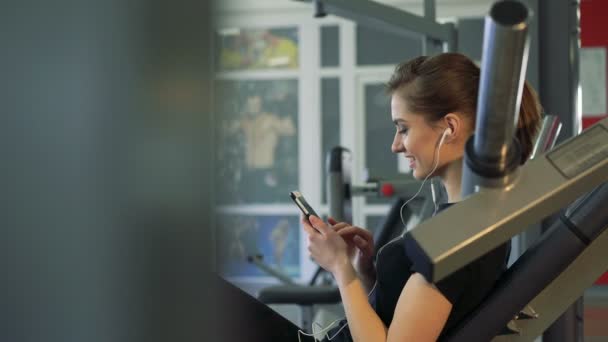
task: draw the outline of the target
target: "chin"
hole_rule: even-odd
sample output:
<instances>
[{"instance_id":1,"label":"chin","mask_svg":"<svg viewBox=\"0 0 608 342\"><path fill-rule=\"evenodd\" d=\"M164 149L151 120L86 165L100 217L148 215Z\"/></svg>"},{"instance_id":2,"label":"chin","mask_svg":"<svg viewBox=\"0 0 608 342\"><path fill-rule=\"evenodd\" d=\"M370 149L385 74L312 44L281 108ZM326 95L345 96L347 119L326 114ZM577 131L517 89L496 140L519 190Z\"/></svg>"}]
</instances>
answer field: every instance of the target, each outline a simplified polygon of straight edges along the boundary
<instances>
[{"instance_id":1,"label":"chin","mask_svg":"<svg viewBox=\"0 0 608 342\"><path fill-rule=\"evenodd\" d=\"M426 176L426 174L422 172L418 169L414 169L412 173L413 178L417 180L422 181Z\"/></svg>"},{"instance_id":2,"label":"chin","mask_svg":"<svg viewBox=\"0 0 608 342\"><path fill-rule=\"evenodd\" d=\"M427 170L424 170L414 169L412 173L413 178L419 181L422 181L429 175ZM437 171L436 171L427 178L430 179L438 175Z\"/></svg>"}]
</instances>

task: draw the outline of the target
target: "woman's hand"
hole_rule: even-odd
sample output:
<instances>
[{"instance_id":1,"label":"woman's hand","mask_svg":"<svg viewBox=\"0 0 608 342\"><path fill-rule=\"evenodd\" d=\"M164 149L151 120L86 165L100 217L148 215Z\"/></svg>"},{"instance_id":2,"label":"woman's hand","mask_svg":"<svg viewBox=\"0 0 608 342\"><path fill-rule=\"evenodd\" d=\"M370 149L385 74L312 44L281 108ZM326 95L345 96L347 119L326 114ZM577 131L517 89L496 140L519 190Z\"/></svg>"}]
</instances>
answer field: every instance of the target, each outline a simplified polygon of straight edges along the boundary
<instances>
[{"instance_id":1,"label":"woman's hand","mask_svg":"<svg viewBox=\"0 0 608 342\"><path fill-rule=\"evenodd\" d=\"M332 228L344 239L348 246L348 253L349 259L359 278L366 283L372 283L375 281L376 273L373 262L374 252L374 243L372 234L368 230L355 226L353 226L345 222L336 222L333 218L329 218L328 222L332 224Z\"/></svg>"},{"instance_id":2,"label":"woman's hand","mask_svg":"<svg viewBox=\"0 0 608 342\"><path fill-rule=\"evenodd\" d=\"M335 276L348 268L352 269L348 254L348 245L344 239L330 226L314 215L310 215L308 219L303 215L301 221L305 230L308 234L308 249L312 258L323 268L330 272Z\"/></svg>"}]
</instances>

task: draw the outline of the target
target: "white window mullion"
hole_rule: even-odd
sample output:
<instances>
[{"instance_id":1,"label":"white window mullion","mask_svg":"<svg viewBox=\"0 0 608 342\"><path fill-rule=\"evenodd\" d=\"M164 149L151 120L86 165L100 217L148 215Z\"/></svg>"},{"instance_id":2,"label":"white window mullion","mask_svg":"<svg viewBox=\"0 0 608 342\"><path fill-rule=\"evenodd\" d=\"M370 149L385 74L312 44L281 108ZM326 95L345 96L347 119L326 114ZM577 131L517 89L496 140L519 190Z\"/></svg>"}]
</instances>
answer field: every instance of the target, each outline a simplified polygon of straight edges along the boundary
<instances>
[{"instance_id":1,"label":"white window mullion","mask_svg":"<svg viewBox=\"0 0 608 342\"><path fill-rule=\"evenodd\" d=\"M366 143L368 138L366 134L366 115L365 111L366 105L365 87L368 85L382 84L387 82L392 71L391 66L379 66L372 68L364 68L358 67L356 70L357 77L356 78L358 94L357 95L357 133L360 138L358 140L358 146L359 152L356 156L361 162L361 171L368 167L373 174L375 165L366 165ZM362 222L366 222L366 217L370 215L377 215L383 210L385 211L381 214L386 214L389 210L379 209L385 206L369 205L364 197L360 209ZM388 112L384 120L390 120ZM391 157L387 154L387 158ZM387 152L388 154L388 145Z\"/></svg>"},{"instance_id":2,"label":"white window mullion","mask_svg":"<svg viewBox=\"0 0 608 342\"><path fill-rule=\"evenodd\" d=\"M218 80L232 80L236 81L247 80L276 80L295 79L299 77L301 73L296 70L278 70L266 69L264 70L245 70L222 72L217 72L215 78Z\"/></svg>"},{"instance_id":3,"label":"white window mullion","mask_svg":"<svg viewBox=\"0 0 608 342\"><path fill-rule=\"evenodd\" d=\"M286 204L255 204L233 205L224 205L216 207L216 213L232 215L250 215L254 216L263 215L282 215L297 216L300 212L297 207L288 203Z\"/></svg>"},{"instance_id":4,"label":"white window mullion","mask_svg":"<svg viewBox=\"0 0 608 342\"><path fill-rule=\"evenodd\" d=\"M362 171L363 163L360 157L360 152L359 140L361 137L357 127L357 120L359 120L357 113L358 109L356 77L356 35L355 24L351 22L346 21L340 24L340 67L342 71L340 79L340 104L341 112L340 119L341 125L340 129L341 145L350 149L352 153L351 174L352 183L356 183L360 182ZM365 218L362 211L363 199L360 197L353 197L352 202L353 224L358 225L362 225Z\"/></svg>"},{"instance_id":5,"label":"white window mullion","mask_svg":"<svg viewBox=\"0 0 608 342\"><path fill-rule=\"evenodd\" d=\"M320 88L319 70L320 62L320 54L319 23L311 19L301 23L299 31L300 52L299 59L300 69L298 111L298 127L299 183L300 189L307 200L313 208L319 208L321 201L321 173L320 163L321 141L319 137L321 133ZM300 228L300 239L301 281L309 281L318 266L308 258L307 240L305 232Z\"/></svg>"},{"instance_id":6,"label":"white window mullion","mask_svg":"<svg viewBox=\"0 0 608 342\"><path fill-rule=\"evenodd\" d=\"M365 206L364 211L365 216L383 216L387 215L388 211L389 211L391 206L386 204L370 204ZM365 227L368 228L374 228L372 227Z\"/></svg>"}]
</instances>

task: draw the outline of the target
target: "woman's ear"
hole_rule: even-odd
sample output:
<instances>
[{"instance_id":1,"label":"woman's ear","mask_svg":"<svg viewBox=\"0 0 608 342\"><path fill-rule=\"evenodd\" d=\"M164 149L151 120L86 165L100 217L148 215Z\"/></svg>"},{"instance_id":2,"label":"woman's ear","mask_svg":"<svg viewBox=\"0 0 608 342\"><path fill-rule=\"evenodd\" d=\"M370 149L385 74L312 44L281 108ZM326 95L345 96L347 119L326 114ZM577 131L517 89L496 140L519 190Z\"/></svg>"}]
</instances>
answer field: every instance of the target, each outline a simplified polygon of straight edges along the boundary
<instances>
[{"instance_id":1,"label":"woman's ear","mask_svg":"<svg viewBox=\"0 0 608 342\"><path fill-rule=\"evenodd\" d=\"M445 137L445 142L450 142L455 140L464 135L465 123L463 118L460 114L456 113L448 113L443 119L445 124L446 128L445 128L448 132Z\"/></svg>"}]
</instances>

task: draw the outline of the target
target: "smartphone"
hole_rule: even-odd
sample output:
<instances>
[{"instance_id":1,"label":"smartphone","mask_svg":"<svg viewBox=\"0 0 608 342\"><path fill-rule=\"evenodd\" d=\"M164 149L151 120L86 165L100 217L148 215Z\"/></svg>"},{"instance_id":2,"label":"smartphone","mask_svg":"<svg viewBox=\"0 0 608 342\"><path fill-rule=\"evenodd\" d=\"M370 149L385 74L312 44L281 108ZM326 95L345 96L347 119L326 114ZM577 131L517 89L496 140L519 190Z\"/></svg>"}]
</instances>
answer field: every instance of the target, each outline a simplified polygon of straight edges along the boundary
<instances>
[{"instance_id":1,"label":"smartphone","mask_svg":"<svg viewBox=\"0 0 608 342\"><path fill-rule=\"evenodd\" d=\"M295 203L306 217L308 219L310 215L313 215L319 217L318 215L307 202L303 196L299 191L292 191L291 193L290 191L290 196Z\"/></svg>"}]
</instances>

